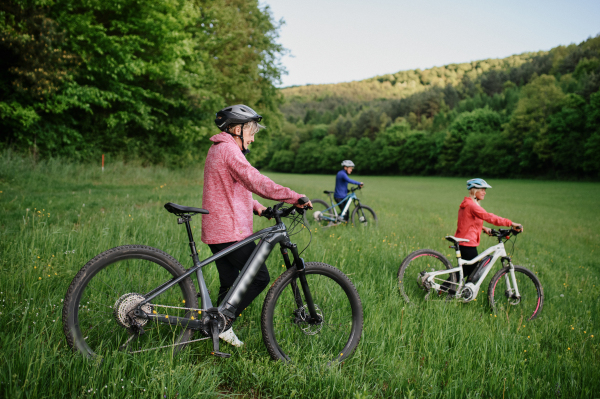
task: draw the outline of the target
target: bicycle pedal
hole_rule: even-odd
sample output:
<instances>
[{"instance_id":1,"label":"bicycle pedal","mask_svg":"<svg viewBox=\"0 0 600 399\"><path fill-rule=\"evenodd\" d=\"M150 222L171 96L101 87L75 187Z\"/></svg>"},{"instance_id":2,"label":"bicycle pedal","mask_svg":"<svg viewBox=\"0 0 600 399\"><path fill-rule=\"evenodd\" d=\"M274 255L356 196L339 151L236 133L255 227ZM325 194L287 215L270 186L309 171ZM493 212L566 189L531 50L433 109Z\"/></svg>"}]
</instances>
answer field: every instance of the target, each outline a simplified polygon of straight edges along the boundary
<instances>
[{"instance_id":1,"label":"bicycle pedal","mask_svg":"<svg viewBox=\"0 0 600 399\"><path fill-rule=\"evenodd\" d=\"M218 357L225 358L230 358L231 356L231 354L218 351L213 351L212 350L211 355Z\"/></svg>"}]
</instances>

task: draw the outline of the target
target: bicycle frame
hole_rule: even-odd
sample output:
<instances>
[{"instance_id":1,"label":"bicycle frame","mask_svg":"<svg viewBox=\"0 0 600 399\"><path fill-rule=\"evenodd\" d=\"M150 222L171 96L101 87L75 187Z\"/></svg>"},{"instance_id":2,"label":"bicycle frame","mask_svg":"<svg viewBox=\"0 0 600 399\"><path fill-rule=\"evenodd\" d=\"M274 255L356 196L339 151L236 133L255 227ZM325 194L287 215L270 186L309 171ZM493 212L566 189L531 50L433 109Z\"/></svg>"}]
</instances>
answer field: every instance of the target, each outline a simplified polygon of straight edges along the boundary
<instances>
[{"instance_id":1,"label":"bicycle frame","mask_svg":"<svg viewBox=\"0 0 600 399\"><path fill-rule=\"evenodd\" d=\"M159 314L147 314L141 310L142 306L160 295L184 279L196 273L198 281L199 297L201 301L200 310L206 310L213 307L203 275L202 268L215 261L231 253L253 241L260 239L259 243L253 252L221 304L217 308L218 312L231 318L235 318L237 307L261 266L270 254L277 243L281 244L281 250L287 269L294 267L299 271L298 276L311 317L316 319L317 315L304 274L304 260L299 257L296 245L290 242L285 224L278 220L276 225L261 230L200 262L190 226L191 216L183 214L183 221L186 225L194 265L183 274L164 283L145 295L145 299L137 307L136 316L153 319L166 324L180 325L184 324L192 328L201 326L200 321L181 317L167 316ZM292 251L294 263L292 264L288 255L287 248ZM292 288L295 294L299 293L296 283L292 282ZM295 295L297 302L301 301L299 295ZM297 306L303 306L300 302Z\"/></svg>"},{"instance_id":2,"label":"bicycle frame","mask_svg":"<svg viewBox=\"0 0 600 399\"><path fill-rule=\"evenodd\" d=\"M331 207L327 208L324 212L328 211L333 210L335 216L335 220L329 217L325 216L321 216L324 220L328 220L333 222L337 222L338 215L336 207L346 202L343 210L339 217L344 218L346 214L349 210L351 204L351 200L353 201L355 200L360 202L360 201L354 192L350 192L343 200L338 203L333 204L334 201L330 198L332 205Z\"/></svg>"},{"instance_id":3,"label":"bicycle frame","mask_svg":"<svg viewBox=\"0 0 600 399\"><path fill-rule=\"evenodd\" d=\"M491 270L499 258L503 264L506 260L509 264L510 272L505 275L508 292L514 290L517 297L520 297L514 272L514 266L506 253L504 242L498 244L490 247L475 258L471 260L463 260L460 256L460 251L456 251L456 255L458 260L458 267L454 268L427 273L428 275L427 281L431 284L431 287L437 291L444 291L441 285L433 281L436 276L449 274L458 272L459 276L459 280L457 285L456 292L459 293L465 288L471 289L472 293L471 297L465 300L465 303L476 298L482 283ZM488 263L479 280L474 283L464 283L464 277L463 266L477 263L488 255L493 255L492 260ZM510 273L510 280L507 278Z\"/></svg>"}]
</instances>

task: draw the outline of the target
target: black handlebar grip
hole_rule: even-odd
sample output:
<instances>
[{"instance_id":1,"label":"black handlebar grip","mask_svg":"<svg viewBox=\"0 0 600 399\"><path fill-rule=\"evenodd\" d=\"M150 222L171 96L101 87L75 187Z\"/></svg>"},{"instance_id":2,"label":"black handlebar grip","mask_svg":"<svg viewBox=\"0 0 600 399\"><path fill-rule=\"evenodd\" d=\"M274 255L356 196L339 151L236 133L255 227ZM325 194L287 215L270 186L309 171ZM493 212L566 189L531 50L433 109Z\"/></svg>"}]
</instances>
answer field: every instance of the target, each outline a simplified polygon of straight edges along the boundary
<instances>
[{"instance_id":1,"label":"black handlebar grip","mask_svg":"<svg viewBox=\"0 0 600 399\"><path fill-rule=\"evenodd\" d=\"M308 197L302 197L298 199L298 204L303 205L311 201L310 200Z\"/></svg>"},{"instance_id":2,"label":"black handlebar grip","mask_svg":"<svg viewBox=\"0 0 600 399\"><path fill-rule=\"evenodd\" d=\"M259 215L257 211L255 210L253 210L253 214L255 215Z\"/></svg>"}]
</instances>

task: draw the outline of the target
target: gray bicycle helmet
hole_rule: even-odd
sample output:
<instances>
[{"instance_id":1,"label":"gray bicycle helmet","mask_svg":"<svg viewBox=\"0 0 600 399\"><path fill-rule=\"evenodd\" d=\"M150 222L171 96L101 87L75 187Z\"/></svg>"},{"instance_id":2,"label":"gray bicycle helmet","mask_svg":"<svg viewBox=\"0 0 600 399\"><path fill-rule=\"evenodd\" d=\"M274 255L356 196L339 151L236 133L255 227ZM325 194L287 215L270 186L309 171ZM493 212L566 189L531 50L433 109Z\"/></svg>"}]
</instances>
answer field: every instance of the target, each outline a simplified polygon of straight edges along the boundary
<instances>
[{"instance_id":1,"label":"gray bicycle helmet","mask_svg":"<svg viewBox=\"0 0 600 399\"><path fill-rule=\"evenodd\" d=\"M479 188L477 189L486 188L492 188L486 181L480 178L476 178L468 181L467 182L467 189L469 190L472 188Z\"/></svg>"},{"instance_id":2,"label":"gray bicycle helmet","mask_svg":"<svg viewBox=\"0 0 600 399\"><path fill-rule=\"evenodd\" d=\"M235 105L227 107L217 112L216 115L215 123L222 131L241 138L242 142L242 152L245 154L249 153L248 149L244 148L243 129L244 124L251 122L255 122L259 130L266 127L258 123L262 120L262 116L258 114L251 108L242 104ZM241 133L239 136L229 132L228 129L236 125L241 125L242 127Z\"/></svg>"},{"instance_id":3,"label":"gray bicycle helmet","mask_svg":"<svg viewBox=\"0 0 600 399\"><path fill-rule=\"evenodd\" d=\"M344 167L355 167L355 164L350 160L345 160L340 164Z\"/></svg>"}]
</instances>

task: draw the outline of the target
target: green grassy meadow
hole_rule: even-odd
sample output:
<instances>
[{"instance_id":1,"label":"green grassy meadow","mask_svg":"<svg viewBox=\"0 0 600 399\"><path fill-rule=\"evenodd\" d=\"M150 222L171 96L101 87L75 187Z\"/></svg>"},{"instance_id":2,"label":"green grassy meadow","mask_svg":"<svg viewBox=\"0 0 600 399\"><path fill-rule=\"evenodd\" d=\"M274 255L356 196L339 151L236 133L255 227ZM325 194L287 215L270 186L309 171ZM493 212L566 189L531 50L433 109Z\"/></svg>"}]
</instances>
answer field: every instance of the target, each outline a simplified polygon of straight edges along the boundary
<instances>
[{"instance_id":1,"label":"green grassy meadow","mask_svg":"<svg viewBox=\"0 0 600 399\"><path fill-rule=\"evenodd\" d=\"M303 255L306 261L321 261L336 266L349 276L360 293L365 315L363 337L353 356L341 365L329 368L272 362L263 343L260 330L260 313L266 290L247 310L233 328L246 345L239 349L223 345L224 350L232 353L231 359L212 358L208 341L198 342L174 358L168 350L132 355L117 353L99 362L85 360L67 347L61 324L62 300L73 277L84 264L100 252L123 244L144 244L164 250L179 260L186 269L191 266L185 230L162 206L167 202L201 207L202 169L173 170L120 163L109 164L103 174L99 167L51 160L37 163L4 153L0 159L0 398L183 398L237 395L242 397L363 398L491 398L600 398L600 232L600 183L493 179L483 206L486 210L524 224L525 233L518 237L513 261L536 272L544 287L545 303L540 317L530 323L490 312L486 292L469 304L434 302L410 306L400 298L395 278L402 259L415 249L430 248L452 255L444 236L455 232L458 206L466 194L464 178L361 176L358 172L351 177L366 182L358 197L378 213L379 228L367 231L347 226L313 230L312 243ZM334 176L267 173L275 181L314 198L326 199L322 191L334 189ZM284 270L278 250L267 260L272 281ZM219 287L216 267L203 269L214 300ZM211 254L207 246L200 244L200 217L192 222L202 259ZM301 248L309 242L308 231L294 237ZM272 222L255 217L255 230L268 226ZM481 250L495 244L491 238L482 237ZM498 270L498 263L487 279Z\"/></svg>"}]
</instances>

